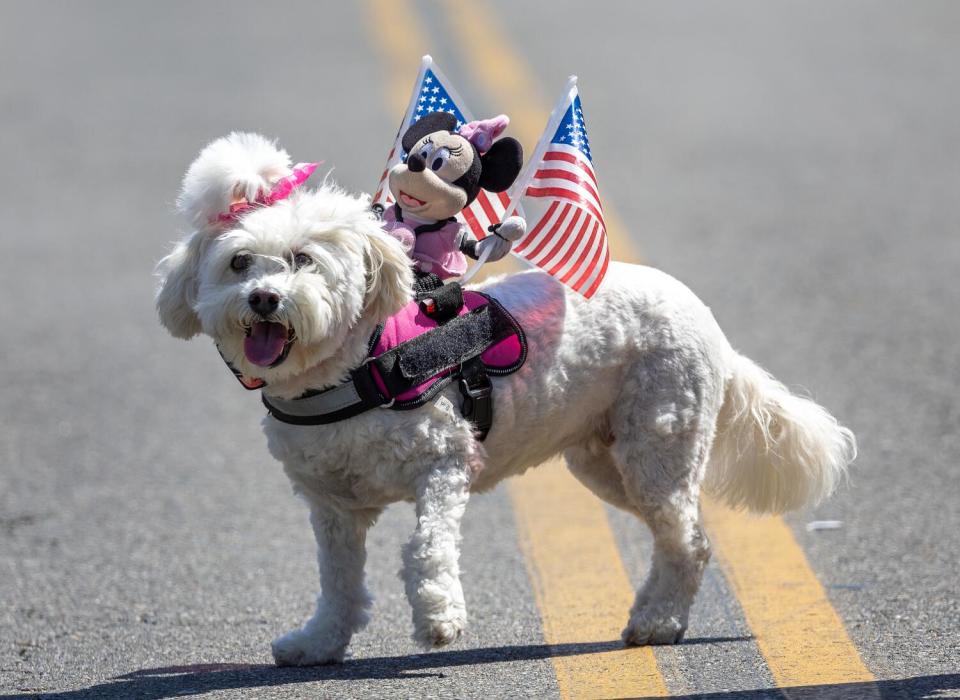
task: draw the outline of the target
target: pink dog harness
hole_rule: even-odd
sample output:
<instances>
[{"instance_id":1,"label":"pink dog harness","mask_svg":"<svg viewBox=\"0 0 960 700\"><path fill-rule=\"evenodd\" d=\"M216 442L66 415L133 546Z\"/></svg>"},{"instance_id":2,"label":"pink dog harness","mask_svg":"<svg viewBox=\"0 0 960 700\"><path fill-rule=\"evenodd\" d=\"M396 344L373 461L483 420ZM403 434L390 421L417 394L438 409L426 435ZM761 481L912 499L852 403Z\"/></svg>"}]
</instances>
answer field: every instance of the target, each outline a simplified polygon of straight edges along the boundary
<instances>
[{"instance_id":1,"label":"pink dog harness","mask_svg":"<svg viewBox=\"0 0 960 700\"><path fill-rule=\"evenodd\" d=\"M337 386L320 391L311 391L296 399L284 400L263 395L262 400L272 416L280 421L297 425L322 425L344 420L374 408L411 409L423 405L454 380L459 380L464 400L461 409L475 424L481 440L492 423L492 386L487 375L502 376L516 371L526 362L527 346L522 328L498 301L480 292L468 291L464 293L464 304L457 316L441 324L427 315L416 301L412 301L398 313L388 319L371 338L369 355L365 363L352 372L349 380Z\"/></svg>"}]
</instances>

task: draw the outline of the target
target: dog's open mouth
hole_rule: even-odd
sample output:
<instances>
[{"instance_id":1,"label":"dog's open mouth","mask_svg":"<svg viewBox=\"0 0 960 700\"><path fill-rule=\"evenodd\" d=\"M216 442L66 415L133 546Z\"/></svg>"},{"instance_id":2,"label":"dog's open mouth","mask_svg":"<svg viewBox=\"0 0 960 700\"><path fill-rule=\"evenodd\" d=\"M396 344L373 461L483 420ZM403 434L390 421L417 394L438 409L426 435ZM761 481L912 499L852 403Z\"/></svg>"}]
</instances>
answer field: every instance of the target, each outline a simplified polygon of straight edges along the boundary
<instances>
[{"instance_id":1,"label":"dog's open mouth","mask_svg":"<svg viewBox=\"0 0 960 700\"><path fill-rule=\"evenodd\" d=\"M260 321L252 324L247 330L247 335L244 341L244 353L247 360L255 365L263 367L275 367L286 359L294 339L294 330L281 323L264 321Z\"/></svg>"}]
</instances>

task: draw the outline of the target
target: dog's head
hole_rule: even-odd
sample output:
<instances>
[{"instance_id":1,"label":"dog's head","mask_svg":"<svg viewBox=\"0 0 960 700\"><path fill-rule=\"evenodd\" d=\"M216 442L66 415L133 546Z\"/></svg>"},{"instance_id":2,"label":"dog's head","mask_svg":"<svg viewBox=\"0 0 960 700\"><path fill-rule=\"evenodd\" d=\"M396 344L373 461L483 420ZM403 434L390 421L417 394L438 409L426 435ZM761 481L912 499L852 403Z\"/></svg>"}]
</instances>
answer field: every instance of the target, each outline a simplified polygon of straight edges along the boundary
<instances>
[{"instance_id":1,"label":"dog's head","mask_svg":"<svg viewBox=\"0 0 960 700\"><path fill-rule=\"evenodd\" d=\"M298 173L285 153L261 137L250 134L233 134L208 146L187 171L178 205L196 227L158 266L161 282L156 302L161 322L174 336L187 339L201 332L214 338L226 360L246 376L274 382L294 377L334 356L362 319L374 324L401 309L412 298L410 262L397 242L383 232L365 197L354 197L327 183L313 191L289 191L285 184Z\"/></svg>"}]
</instances>

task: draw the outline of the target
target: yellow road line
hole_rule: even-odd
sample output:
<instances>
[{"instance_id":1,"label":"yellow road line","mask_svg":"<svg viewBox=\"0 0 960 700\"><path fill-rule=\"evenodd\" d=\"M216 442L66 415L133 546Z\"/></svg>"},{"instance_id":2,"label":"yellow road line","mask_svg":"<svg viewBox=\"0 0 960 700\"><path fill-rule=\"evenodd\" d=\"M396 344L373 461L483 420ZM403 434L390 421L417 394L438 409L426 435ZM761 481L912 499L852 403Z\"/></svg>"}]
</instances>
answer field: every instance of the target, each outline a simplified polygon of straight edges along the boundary
<instances>
[{"instance_id":1,"label":"yellow road line","mask_svg":"<svg viewBox=\"0 0 960 700\"><path fill-rule=\"evenodd\" d=\"M707 523L725 573L742 606L771 672L781 686L836 682L870 681L873 677L862 662L843 625L786 524L779 517L755 521L712 504L705 507ZM465 62L478 68L472 77L509 106L515 133L525 144L537 141L547 113L540 88L523 62L503 40L500 29L489 22L490 13L473 8L470 22L449 22L459 42L475 60ZM617 259L639 261L640 256L608 203L605 210L612 251ZM523 479L514 490L519 510L531 507L526 498L522 504L516 495L526 490ZM578 503L586 497L582 490L576 494ZM582 595L592 595L592 589L584 586ZM458 7L464 17L465 2ZM548 504L542 503L544 510L552 510ZM558 85L564 76L555 76ZM532 566L540 565L537 557Z\"/></svg>"},{"instance_id":2,"label":"yellow road line","mask_svg":"<svg viewBox=\"0 0 960 700\"><path fill-rule=\"evenodd\" d=\"M399 122L403 118L419 68L421 56L429 52L427 41L414 21L415 11L409 0L368 0L363 4L366 26L372 34L374 47L381 55L381 62L387 69L387 86L391 113L396 115ZM390 142L385 140L385 148L389 150ZM395 134L391 133L384 138L388 139Z\"/></svg>"},{"instance_id":3,"label":"yellow road line","mask_svg":"<svg viewBox=\"0 0 960 700\"><path fill-rule=\"evenodd\" d=\"M752 519L705 500L703 513L720 563L776 682L783 687L873 680L789 528L781 518ZM614 640L632 600L632 592L601 504L553 461L512 482L510 491L548 642L555 644ZM482 68L471 76L511 114L513 134L529 147L537 141L549 110L538 82L483 9L460 1L436 3L468 59L465 64ZM650 649L554 657L554 664L563 697L657 695L667 692ZM404 110L419 56L429 50L417 32L408 2L370 0L372 22L391 72L391 103L398 114ZM616 259L639 262L641 258L609 203L605 212L612 253ZM503 272L505 260L494 267ZM587 580L603 571L598 581Z\"/></svg>"},{"instance_id":4,"label":"yellow road line","mask_svg":"<svg viewBox=\"0 0 960 700\"><path fill-rule=\"evenodd\" d=\"M553 663L561 693L566 698L644 696L663 696L668 694L651 648L620 648L619 635L633 599L633 590L623 566L601 502L581 487L558 460L515 482L510 492L538 606L543 619L545 640L550 644L615 643L611 651L582 653L578 647L560 650ZM385 61L390 67L390 105L399 115L406 107L417 58L428 50L422 43L410 3L385 0L369 0L366 13ZM536 142L545 113L511 109L513 130L525 142ZM483 272L507 272L504 260ZM520 63L510 69L521 81L526 74ZM507 53L500 52L501 60L510 60Z\"/></svg>"},{"instance_id":5,"label":"yellow road line","mask_svg":"<svg viewBox=\"0 0 960 700\"><path fill-rule=\"evenodd\" d=\"M511 483L510 490L522 548L526 556L537 604L542 616L545 640L552 645L584 645L584 649L562 649L553 660L561 697L568 698L662 697L668 695L664 680L658 671L652 647L620 647L619 634L633 600L633 590L623 566L602 503L579 484L567 471L560 461L556 460L543 465ZM589 652L589 644L600 642L613 643L608 651Z\"/></svg>"},{"instance_id":6,"label":"yellow road line","mask_svg":"<svg viewBox=\"0 0 960 700\"><path fill-rule=\"evenodd\" d=\"M504 42L501 29L490 18L492 8L479 6L475 3L456 0L434 3L436 8L443 9L447 25L462 53L467 58L464 62L471 79L483 87L486 94L496 101L491 109L504 111L511 117L510 132L530 150L537 141L545 125L550 108L543 110L545 102L542 92L523 59ZM558 94L567 75L557 75L556 88Z\"/></svg>"},{"instance_id":7,"label":"yellow road line","mask_svg":"<svg viewBox=\"0 0 960 700\"><path fill-rule=\"evenodd\" d=\"M759 518L731 510L705 497L702 503L716 554L742 609L775 681L781 687L871 682L874 678L863 663L845 628L789 528L781 518Z\"/></svg>"},{"instance_id":8,"label":"yellow road line","mask_svg":"<svg viewBox=\"0 0 960 700\"><path fill-rule=\"evenodd\" d=\"M407 107L422 55L430 53L431 48L419 25L416 21L416 9L410 0L368 0L364 3L366 23L373 35L374 43L388 72L389 105L392 111L402 118ZM493 265L484 266L474 281L479 282L492 275L518 271L522 266L511 256Z\"/></svg>"},{"instance_id":9,"label":"yellow road line","mask_svg":"<svg viewBox=\"0 0 960 700\"><path fill-rule=\"evenodd\" d=\"M557 99L567 77L562 71L571 67L561 66L546 84L547 96L541 86L541 82L535 79L527 64L505 40L502 28L490 19L494 13L474 0L448 0L435 5L445 11L448 26L466 56L474 59L465 62L473 80L484 87L487 94L495 98L494 110L502 109L511 117L510 131L528 150L532 150L543 130L552 105L551 101ZM624 262L642 263L641 257L627 235L620 217L613 208L605 204L603 211L612 258ZM601 163L597 166L599 182L603 183L603 168ZM589 123L589 96L585 112Z\"/></svg>"},{"instance_id":10,"label":"yellow road line","mask_svg":"<svg viewBox=\"0 0 960 700\"><path fill-rule=\"evenodd\" d=\"M602 503L571 476L560 460L553 460L509 484L519 531L547 641L553 645L617 642L635 594L625 571ZM526 63L503 40L501 30L488 19L490 12L462 2L441 2L434 6L443 10L456 43L462 48L467 66L483 67L471 76L511 119L510 132L530 149L538 141L549 112ZM562 698L661 696L669 695L652 649L613 647L610 651L594 652L563 649L552 659ZM609 209L605 213L610 241L627 239ZM621 259L630 259L623 246L619 245ZM558 91L566 76L558 74L556 82Z\"/></svg>"},{"instance_id":11,"label":"yellow road line","mask_svg":"<svg viewBox=\"0 0 960 700\"><path fill-rule=\"evenodd\" d=\"M873 677L862 662L843 625L792 534L781 518L753 519L712 504L705 505L707 523L725 573L742 606L747 619L774 678L782 686L871 681ZM450 22L460 42L476 60L466 62L479 68L473 77L509 106L516 134L525 144L537 141L547 113L538 86L521 60L502 39L500 28L490 25L489 13L473 9L470 22ZM609 204L605 210L612 250L619 259L639 261L640 257ZM514 491L519 510L532 507L529 497L521 502L516 495L527 490L522 479ZM538 548L532 566L543 566L540 560L551 555ZM593 596L594 588L585 585L580 596ZM575 495L578 502L586 498L582 489ZM543 510L551 510L550 505L541 501Z\"/></svg>"}]
</instances>

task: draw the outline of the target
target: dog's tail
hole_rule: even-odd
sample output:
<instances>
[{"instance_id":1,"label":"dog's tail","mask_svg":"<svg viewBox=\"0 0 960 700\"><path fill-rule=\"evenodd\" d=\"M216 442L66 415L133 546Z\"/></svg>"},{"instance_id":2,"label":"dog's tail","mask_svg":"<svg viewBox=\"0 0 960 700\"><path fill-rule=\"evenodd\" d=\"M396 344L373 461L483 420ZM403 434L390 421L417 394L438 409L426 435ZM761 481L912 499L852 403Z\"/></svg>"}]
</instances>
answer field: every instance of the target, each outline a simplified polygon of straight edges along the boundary
<instances>
[{"instance_id":1,"label":"dog's tail","mask_svg":"<svg viewBox=\"0 0 960 700\"><path fill-rule=\"evenodd\" d=\"M727 382L725 400L718 419L717 432L704 485L706 491L725 500L731 507L745 507L755 512L778 513L798 508L808 502L817 502L830 494L857 454L855 436L823 408L811 400L791 394L785 386L746 357L735 355L733 371Z\"/></svg>"}]
</instances>

